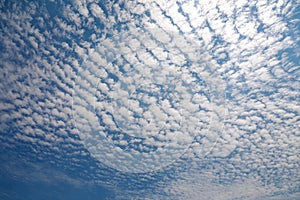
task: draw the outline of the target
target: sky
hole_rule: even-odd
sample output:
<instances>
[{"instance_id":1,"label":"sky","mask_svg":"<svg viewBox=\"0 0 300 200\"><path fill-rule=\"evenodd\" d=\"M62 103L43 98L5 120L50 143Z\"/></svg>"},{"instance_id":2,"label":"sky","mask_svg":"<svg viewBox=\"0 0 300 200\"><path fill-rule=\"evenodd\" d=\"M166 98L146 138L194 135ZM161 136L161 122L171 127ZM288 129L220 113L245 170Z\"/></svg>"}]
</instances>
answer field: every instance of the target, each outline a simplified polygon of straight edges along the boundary
<instances>
[{"instance_id":1,"label":"sky","mask_svg":"<svg viewBox=\"0 0 300 200\"><path fill-rule=\"evenodd\" d=\"M300 197L300 117L300 73L300 52L299 31L300 3L296 0L261 1L228 0L204 1L190 0L152 1L148 0L112 1L77 0L71 1L5 1L0 1L0 71L0 199L214 199L218 200L243 199L296 199Z\"/></svg>"}]
</instances>

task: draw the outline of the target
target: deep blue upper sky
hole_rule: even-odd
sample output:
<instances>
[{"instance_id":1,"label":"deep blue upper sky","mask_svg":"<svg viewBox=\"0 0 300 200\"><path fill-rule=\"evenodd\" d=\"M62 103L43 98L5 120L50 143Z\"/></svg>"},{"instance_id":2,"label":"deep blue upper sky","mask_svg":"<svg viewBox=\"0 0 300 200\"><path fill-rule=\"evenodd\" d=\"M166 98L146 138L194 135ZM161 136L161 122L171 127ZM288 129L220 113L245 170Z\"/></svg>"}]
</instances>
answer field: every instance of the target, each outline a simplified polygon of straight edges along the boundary
<instances>
[{"instance_id":1,"label":"deep blue upper sky","mask_svg":"<svg viewBox=\"0 0 300 200\"><path fill-rule=\"evenodd\" d=\"M0 199L214 199L218 200L243 199L300 199L300 193L300 103L300 46L299 33L300 5L297 0L265 1L236 1L232 0L206 1L149 1L96 1L92 0L56 1L4 1L0 2L0 181Z\"/></svg>"}]
</instances>

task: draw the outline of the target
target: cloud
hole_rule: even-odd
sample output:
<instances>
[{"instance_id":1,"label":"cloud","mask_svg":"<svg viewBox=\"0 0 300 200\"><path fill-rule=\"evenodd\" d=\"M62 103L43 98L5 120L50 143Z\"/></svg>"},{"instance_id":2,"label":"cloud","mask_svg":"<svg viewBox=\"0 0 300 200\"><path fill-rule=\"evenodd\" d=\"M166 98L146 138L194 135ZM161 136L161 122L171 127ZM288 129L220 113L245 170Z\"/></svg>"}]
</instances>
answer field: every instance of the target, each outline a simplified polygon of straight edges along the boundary
<instances>
[{"instance_id":1,"label":"cloud","mask_svg":"<svg viewBox=\"0 0 300 200\"><path fill-rule=\"evenodd\" d=\"M22 147L26 147L22 158L36 157L41 160L49 160L56 166L82 172L81 177L88 177L99 184L116 185L115 191L132 197L159 197L170 195L180 199L203 195L209 197L214 195L221 199L232 197L249 199L253 197L262 198L292 197L297 195L299 180L299 116L298 89L299 63L296 56L299 42L297 35L295 14L298 3L294 1L255 2L239 1L183 1L111 2L105 5L90 1L77 1L60 7L55 15L48 12L47 4L37 3L9 3L1 5L1 22L3 30L0 35L1 40L0 111L0 140L9 153ZM110 178L111 167L124 172L150 172L144 175L117 174L114 178ZM93 169L83 170L89 159L98 158ZM203 183L195 178L213 172L208 182ZM166 170L164 176L158 173L174 165L174 171ZM150 188L143 190L136 188L142 183ZM180 161L191 157L193 162L185 164ZM222 184L223 179L229 180L230 184ZM235 187L240 193L233 193ZM208 192L213 187L214 194ZM193 171L184 172L188 168ZM246 186L252 190L245 190ZM202 158L205 162L199 163Z\"/></svg>"}]
</instances>

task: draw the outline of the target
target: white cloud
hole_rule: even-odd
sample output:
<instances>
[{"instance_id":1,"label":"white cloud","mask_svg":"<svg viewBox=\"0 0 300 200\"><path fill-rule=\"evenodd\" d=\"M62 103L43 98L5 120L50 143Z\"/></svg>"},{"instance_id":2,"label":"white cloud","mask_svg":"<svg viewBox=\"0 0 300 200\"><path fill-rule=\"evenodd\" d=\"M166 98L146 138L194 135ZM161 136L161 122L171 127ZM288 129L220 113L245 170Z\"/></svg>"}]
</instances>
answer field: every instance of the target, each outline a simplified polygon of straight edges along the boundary
<instances>
[{"instance_id":1,"label":"white cloud","mask_svg":"<svg viewBox=\"0 0 300 200\"><path fill-rule=\"evenodd\" d=\"M59 153L62 142L69 147L70 154L80 142L68 136L75 134L74 128L70 128L72 112L82 143L94 157L119 170L140 172L162 169L180 157L195 136L192 146L184 156L194 156L189 167L194 171L216 173L203 182L197 173L184 174L185 169L179 164L169 185L162 180L161 187L152 186L153 196L159 196L162 189L172 197L193 199L200 195L217 199L244 198L271 198L275 192L295 190L298 183L299 161L298 150L299 114L298 91L297 74L298 64L291 59L293 53L280 53L287 48L298 48L294 36L290 36L293 20L287 21L284 17L291 18L295 8L294 1L260 2L234 1L194 1L124 2L124 7L112 2L104 8L94 3L77 1L72 5L65 5L64 16L58 15L52 21L48 13L38 19L39 23L33 25L33 12L23 11L16 7L17 12L7 10L0 14L2 20L7 22L1 34L2 54L0 115L1 141L16 145L20 143L39 144ZM148 191L131 190L130 197L151 197ZM126 140L125 133L146 138L144 143L141 139ZM241 181L225 185L221 183L223 179L235 178ZM121 21L128 31L112 28ZM205 157L207 162L202 169L197 162ZM20 132L6 136L6 132L15 129ZM109 130L120 136L118 140L112 138ZM128 187L134 188L140 182L129 182ZM203 86L191 73L203 79ZM190 66L184 66L188 57L192 62ZM241 178L251 176L259 177L253 180ZM104 23L104 28L96 27L99 22ZM224 100L227 91L230 104ZM185 32L183 36L179 35L179 29ZM98 173L95 179L103 180ZM93 35L85 37L89 30ZM123 180L118 175L117 182ZM228 60L219 63L228 56ZM77 154L86 155L77 150ZM126 193L126 188L119 190ZM143 27L137 30L136 25ZM144 175L151 179L152 175ZM146 154L143 150L152 152Z\"/></svg>"}]
</instances>

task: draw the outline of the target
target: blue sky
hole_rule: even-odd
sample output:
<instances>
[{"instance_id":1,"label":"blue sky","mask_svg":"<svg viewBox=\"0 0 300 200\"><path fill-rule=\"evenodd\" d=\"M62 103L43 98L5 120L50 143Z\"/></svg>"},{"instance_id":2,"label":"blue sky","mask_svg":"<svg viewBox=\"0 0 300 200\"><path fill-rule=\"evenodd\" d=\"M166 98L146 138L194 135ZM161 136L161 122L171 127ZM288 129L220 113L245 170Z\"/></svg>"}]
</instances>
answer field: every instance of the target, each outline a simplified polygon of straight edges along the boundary
<instances>
[{"instance_id":1,"label":"blue sky","mask_svg":"<svg viewBox=\"0 0 300 200\"><path fill-rule=\"evenodd\" d=\"M229 0L209 1L138 1L111 1L76 0L67 2L57 1L4 1L0 3L1 16L0 51L0 160L0 198L5 199L64 199L68 198L115 199L226 199L297 199L299 195L299 151L300 113L299 96L299 2L282 0L274 1L233 1Z\"/></svg>"}]
</instances>

